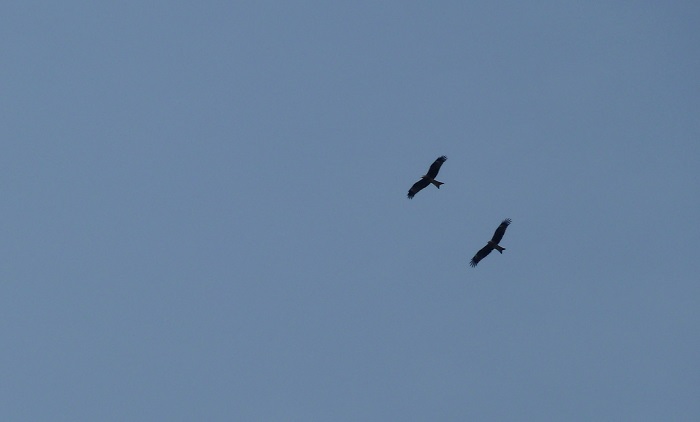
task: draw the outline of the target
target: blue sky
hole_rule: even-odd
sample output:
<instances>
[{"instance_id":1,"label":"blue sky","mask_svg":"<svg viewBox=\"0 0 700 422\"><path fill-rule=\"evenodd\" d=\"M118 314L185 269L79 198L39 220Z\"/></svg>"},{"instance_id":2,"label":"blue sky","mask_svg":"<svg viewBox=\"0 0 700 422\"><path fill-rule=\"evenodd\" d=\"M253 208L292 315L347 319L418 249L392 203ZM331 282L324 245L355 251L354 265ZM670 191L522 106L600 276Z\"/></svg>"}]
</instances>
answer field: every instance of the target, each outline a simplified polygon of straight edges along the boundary
<instances>
[{"instance_id":1,"label":"blue sky","mask_svg":"<svg viewBox=\"0 0 700 422\"><path fill-rule=\"evenodd\" d=\"M0 15L2 97L2 251L0 417L12 421L237 420L304 421L447 420L692 421L700 416L700 320L697 246L700 242L698 171L700 155L700 7L694 2L281 2L66 2L25 1L5 4ZM491 254L473 269L467 263L505 217L514 220L503 240L504 254ZM408 201L406 191L437 157L449 156L440 173L441 190L429 187Z\"/></svg>"}]
</instances>

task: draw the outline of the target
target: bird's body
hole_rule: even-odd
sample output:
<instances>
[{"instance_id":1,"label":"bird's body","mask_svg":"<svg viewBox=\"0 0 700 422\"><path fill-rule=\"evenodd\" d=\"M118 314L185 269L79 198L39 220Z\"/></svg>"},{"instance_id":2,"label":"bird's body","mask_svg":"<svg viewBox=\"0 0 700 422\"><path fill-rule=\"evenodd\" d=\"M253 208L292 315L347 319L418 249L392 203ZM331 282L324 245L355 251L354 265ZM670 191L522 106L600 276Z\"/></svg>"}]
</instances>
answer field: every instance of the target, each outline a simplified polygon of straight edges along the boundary
<instances>
[{"instance_id":1,"label":"bird's body","mask_svg":"<svg viewBox=\"0 0 700 422\"><path fill-rule=\"evenodd\" d=\"M415 194L429 185L432 184L439 189L443 182L440 182L435 179L439 171L442 164L447 160L447 156L441 156L434 161L426 174L422 176L420 180L413 185L410 189L407 196L411 200L415 195Z\"/></svg>"},{"instance_id":2,"label":"bird's body","mask_svg":"<svg viewBox=\"0 0 700 422\"><path fill-rule=\"evenodd\" d=\"M502 221L502 222L496 230L491 240L488 241L486 246L485 246L476 253L470 262L470 266L474 267L494 249L501 253L506 249L498 244L502 239L504 235L507 228L511 222L509 218Z\"/></svg>"}]
</instances>

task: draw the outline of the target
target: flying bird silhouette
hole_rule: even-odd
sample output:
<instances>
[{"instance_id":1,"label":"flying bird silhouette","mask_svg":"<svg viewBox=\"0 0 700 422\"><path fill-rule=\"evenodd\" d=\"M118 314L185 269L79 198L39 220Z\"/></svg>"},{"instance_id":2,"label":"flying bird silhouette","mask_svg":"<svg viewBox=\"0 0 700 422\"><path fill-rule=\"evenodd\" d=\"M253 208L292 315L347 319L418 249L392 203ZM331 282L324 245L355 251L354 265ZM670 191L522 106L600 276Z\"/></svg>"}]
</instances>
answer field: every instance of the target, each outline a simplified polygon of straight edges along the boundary
<instances>
[{"instance_id":1,"label":"flying bird silhouette","mask_svg":"<svg viewBox=\"0 0 700 422\"><path fill-rule=\"evenodd\" d=\"M441 156L434 161L430 167L427 174L423 175L420 180L413 185L408 192L408 198L411 199L415 196L415 194L426 187L431 183L439 189L443 183L436 180L435 179L440 169L442 164L447 160L447 156Z\"/></svg>"},{"instance_id":2,"label":"flying bird silhouette","mask_svg":"<svg viewBox=\"0 0 700 422\"><path fill-rule=\"evenodd\" d=\"M470 261L470 266L474 267L493 250L496 249L500 253L506 249L498 244L502 239L504 235L507 228L511 222L510 218L503 220L496 230L491 240L487 244L487 245L478 251Z\"/></svg>"}]
</instances>

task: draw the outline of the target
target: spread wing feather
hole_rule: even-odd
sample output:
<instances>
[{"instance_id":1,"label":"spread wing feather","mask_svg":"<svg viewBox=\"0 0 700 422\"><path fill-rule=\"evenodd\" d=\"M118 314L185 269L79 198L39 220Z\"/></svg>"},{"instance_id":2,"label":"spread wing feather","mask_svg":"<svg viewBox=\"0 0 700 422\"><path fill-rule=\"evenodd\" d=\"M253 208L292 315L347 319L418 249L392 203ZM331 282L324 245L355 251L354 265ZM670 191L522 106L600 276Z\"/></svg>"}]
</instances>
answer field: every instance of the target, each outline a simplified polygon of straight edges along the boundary
<instances>
[{"instance_id":1,"label":"spread wing feather","mask_svg":"<svg viewBox=\"0 0 700 422\"><path fill-rule=\"evenodd\" d=\"M431 183L427 180L425 179L421 179L413 185L408 192L407 198L412 199L416 193L428 186Z\"/></svg>"},{"instance_id":2,"label":"spread wing feather","mask_svg":"<svg viewBox=\"0 0 700 422\"><path fill-rule=\"evenodd\" d=\"M487 245L478 251L471 260L470 262L470 266L475 267L478 263L481 260L491 253L490 252L494 249L493 246L487 244Z\"/></svg>"},{"instance_id":3,"label":"spread wing feather","mask_svg":"<svg viewBox=\"0 0 700 422\"><path fill-rule=\"evenodd\" d=\"M508 226L511 222L511 219L507 219L503 220L496 230L491 240L495 243L498 244L502 239Z\"/></svg>"},{"instance_id":4,"label":"spread wing feather","mask_svg":"<svg viewBox=\"0 0 700 422\"><path fill-rule=\"evenodd\" d=\"M437 175L440 169L442 164L447 160L447 157L443 155L436 159L431 165L426 175L431 178L434 179Z\"/></svg>"}]
</instances>

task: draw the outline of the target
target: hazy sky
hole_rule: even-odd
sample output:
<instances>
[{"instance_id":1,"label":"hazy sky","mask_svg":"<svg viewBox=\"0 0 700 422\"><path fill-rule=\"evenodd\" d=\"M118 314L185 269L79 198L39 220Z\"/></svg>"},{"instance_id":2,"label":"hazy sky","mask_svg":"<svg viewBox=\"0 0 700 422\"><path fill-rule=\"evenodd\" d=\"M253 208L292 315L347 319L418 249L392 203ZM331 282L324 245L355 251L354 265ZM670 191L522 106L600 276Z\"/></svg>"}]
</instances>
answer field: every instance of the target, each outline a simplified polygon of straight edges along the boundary
<instances>
[{"instance_id":1,"label":"hazy sky","mask_svg":"<svg viewBox=\"0 0 700 422\"><path fill-rule=\"evenodd\" d=\"M700 223L700 4L695 1L374 2L286 1L156 1L66 2L12 1L0 7L2 179L0 420L15 421L692 421L700 419ZM501 244L507 248L470 268L467 263L505 217L513 220ZM438 156L449 157L440 172L441 190L430 186L408 201L405 193Z\"/></svg>"}]
</instances>

